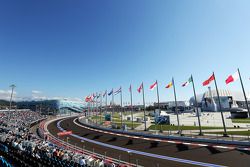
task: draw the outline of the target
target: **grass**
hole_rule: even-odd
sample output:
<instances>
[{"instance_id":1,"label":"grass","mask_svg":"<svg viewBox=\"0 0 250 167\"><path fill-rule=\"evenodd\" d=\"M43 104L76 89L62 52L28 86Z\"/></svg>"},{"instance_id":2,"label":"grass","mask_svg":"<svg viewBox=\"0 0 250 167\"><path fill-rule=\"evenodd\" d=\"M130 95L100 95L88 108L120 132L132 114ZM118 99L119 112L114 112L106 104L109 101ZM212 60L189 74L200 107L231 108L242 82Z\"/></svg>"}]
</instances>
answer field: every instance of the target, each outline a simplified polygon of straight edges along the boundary
<instances>
[{"instance_id":1,"label":"grass","mask_svg":"<svg viewBox=\"0 0 250 167\"><path fill-rule=\"evenodd\" d=\"M183 130L199 130L199 126L180 126L180 129ZM162 130L178 130L178 126L164 125L162 125ZM211 129L223 129L223 127L207 127L205 126L201 128L204 130ZM149 130L155 130L155 125L151 125L149 128ZM160 130L160 125L156 125L156 129L159 130Z\"/></svg>"},{"instance_id":2,"label":"grass","mask_svg":"<svg viewBox=\"0 0 250 167\"><path fill-rule=\"evenodd\" d=\"M114 121L120 121L121 118L119 113L114 113L113 118ZM96 115L98 116L94 115L89 118L93 120L93 121L97 119L98 120L100 120L100 115ZM104 115L102 115L102 121L104 119ZM125 116L125 113L122 115ZM130 122L130 121L129 120L129 122Z\"/></svg>"},{"instance_id":3,"label":"grass","mask_svg":"<svg viewBox=\"0 0 250 167\"><path fill-rule=\"evenodd\" d=\"M250 118L244 118L240 119L239 118L235 119L232 119L232 122L235 123L250 123Z\"/></svg>"},{"instance_id":4,"label":"grass","mask_svg":"<svg viewBox=\"0 0 250 167\"><path fill-rule=\"evenodd\" d=\"M246 136L250 136L250 131L228 131L227 133L230 135L235 135ZM208 132L208 134L222 134L225 132Z\"/></svg>"},{"instance_id":5,"label":"grass","mask_svg":"<svg viewBox=\"0 0 250 167\"><path fill-rule=\"evenodd\" d=\"M132 127L132 122L124 122L123 120L123 124L127 125L127 127ZM134 128L135 128L140 125L142 124L140 123L138 123L134 122ZM119 122L113 122L113 124L115 124L120 127L121 127L121 123Z\"/></svg>"},{"instance_id":6,"label":"grass","mask_svg":"<svg viewBox=\"0 0 250 167\"><path fill-rule=\"evenodd\" d=\"M113 124L115 124L120 127L121 127L120 117L117 117L117 113L115 116L114 114L113 120ZM91 119L94 123L97 119L97 122L101 121L100 120L100 116L95 116L97 115L93 116L92 115ZM131 121L123 120L123 124L126 124L128 128L129 127L132 127L132 123ZM135 128L140 125L142 124L140 123L134 122L134 128ZM104 116L102 116L102 123L104 120Z\"/></svg>"}]
</instances>

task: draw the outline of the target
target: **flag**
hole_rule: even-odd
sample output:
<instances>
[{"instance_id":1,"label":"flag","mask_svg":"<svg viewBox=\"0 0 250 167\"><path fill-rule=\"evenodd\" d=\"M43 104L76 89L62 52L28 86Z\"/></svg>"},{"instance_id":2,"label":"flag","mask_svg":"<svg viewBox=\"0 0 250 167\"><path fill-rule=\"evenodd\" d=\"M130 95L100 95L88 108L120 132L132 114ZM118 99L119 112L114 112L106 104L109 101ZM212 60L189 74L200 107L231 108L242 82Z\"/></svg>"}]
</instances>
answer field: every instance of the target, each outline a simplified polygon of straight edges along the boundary
<instances>
[{"instance_id":1,"label":"flag","mask_svg":"<svg viewBox=\"0 0 250 167\"><path fill-rule=\"evenodd\" d=\"M120 93L121 91L121 87L113 93L115 94L113 95L116 95Z\"/></svg>"},{"instance_id":2,"label":"flag","mask_svg":"<svg viewBox=\"0 0 250 167\"><path fill-rule=\"evenodd\" d=\"M164 88L169 88L173 86L173 83L171 82Z\"/></svg>"},{"instance_id":3,"label":"flag","mask_svg":"<svg viewBox=\"0 0 250 167\"><path fill-rule=\"evenodd\" d=\"M132 90L132 85L130 83L129 92L133 91Z\"/></svg>"},{"instance_id":4,"label":"flag","mask_svg":"<svg viewBox=\"0 0 250 167\"><path fill-rule=\"evenodd\" d=\"M85 97L85 102L89 102L92 101L92 96L89 96Z\"/></svg>"},{"instance_id":5,"label":"flag","mask_svg":"<svg viewBox=\"0 0 250 167\"><path fill-rule=\"evenodd\" d=\"M155 83L150 86L150 90L154 90L154 89L157 85L157 80Z\"/></svg>"},{"instance_id":6,"label":"flag","mask_svg":"<svg viewBox=\"0 0 250 167\"><path fill-rule=\"evenodd\" d=\"M137 90L139 93L140 93L143 88L143 82Z\"/></svg>"},{"instance_id":7,"label":"flag","mask_svg":"<svg viewBox=\"0 0 250 167\"><path fill-rule=\"evenodd\" d=\"M233 82L239 79L239 75L238 71L233 74L229 76L228 77L225 82L227 83L225 84L230 84L228 83Z\"/></svg>"},{"instance_id":8,"label":"flag","mask_svg":"<svg viewBox=\"0 0 250 167\"><path fill-rule=\"evenodd\" d=\"M203 86L207 86L208 85L215 79L214 74L212 74L207 80L203 82Z\"/></svg>"},{"instance_id":9,"label":"flag","mask_svg":"<svg viewBox=\"0 0 250 167\"><path fill-rule=\"evenodd\" d=\"M113 88L108 94L108 96L112 95L113 93Z\"/></svg>"},{"instance_id":10,"label":"flag","mask_svg":"<svg viewBox=\"0 0 250 167\"><path fill-rule=\"evenodd\" d=\"M89 96L85 97L85 102L89 102L89 97L87 97Z\"/></svg>"},{"instance_id":11,"label":"flag","mask_svg":"<svg viewBox=\"0 0 250 167\"><path fill-rule=\"evenodd\" d=\"M106 90L103 95L103 97L105 97L107 93L107 90Z\"/></svg>"},{"instance_id":12,"label":"flag","mask_svg":"<svg viewBox=\"0 0 250 167\"><path fill-rule=\"evenodd\" d=\"M191 77L188 79L189 80L182 84L182 87L184 87L188 85L190 85L188 84L192 82L192 78Z\"/></svg>"}]
</instances>

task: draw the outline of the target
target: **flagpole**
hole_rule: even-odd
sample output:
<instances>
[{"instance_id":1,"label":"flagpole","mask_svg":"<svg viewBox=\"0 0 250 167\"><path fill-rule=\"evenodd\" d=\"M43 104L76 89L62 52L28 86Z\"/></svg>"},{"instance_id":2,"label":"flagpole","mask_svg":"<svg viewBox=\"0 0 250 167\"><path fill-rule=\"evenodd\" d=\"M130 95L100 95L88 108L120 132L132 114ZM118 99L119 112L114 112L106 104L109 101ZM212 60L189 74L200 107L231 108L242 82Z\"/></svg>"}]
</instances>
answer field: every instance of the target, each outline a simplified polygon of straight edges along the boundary
<instances>
[{"instance_id":1,"label":"flagpole","mask_svg":"<svg viewBox=\"0 0 250 167\"><path fill-rule=\"evenodd\" d=\"M244 87L241 76L239 68L238 67L238 72L241 84L243 93L244 95L246 105L248 112L248 116L250 119L250 112L247 99Z\"/></svg>"},{"instance_id":2,"label":"flagpole","mask_svg":"<svg viewBox=\"0 0 250 167\"><path fill-rule=\"evenodd\" d=\"M91 110L90 115L92 118L94 111L93 112L94 109L94 98L91 103Z\"/></svg>"},{"instance_id":3,"label":"flagpole","mask_svg":"<svg viewBox=\"0 0 250 167\"><path fill-rule=\"evenodd\" d=\"M156 79L157 87L157 95L158 105L158 109L160 109L160 105L159 102L160 104L159 100L159 96L158 83Z\"/></svg>"},{"instance_id":4,"label":"flagpole","mask_svg":"<svg viewBox=\"0 0 250 167\"><path fill-rule=\"evenodd\" d=\"M91 106L91 115L90 113L91 117L93 117L94 113L94 101L95 97L94 96L94 92L93 94L93 98Z\"/></svg>"},{"instance_id":5,"label":"flagpole","mask_svg":"<svg viewBox=\"0 0 250 167\"><path fill-rule=\"evenodd\" d=\"M193 77L191 74L191 77L193 89L195 101L195 106L198 118L199 130L199 132L200 130L199 135L203 135L201 125L200 119L200 115L198 110L198 106L196 93L194 83Z\"/></svg>"},{"instance_id":6,"label":"flagpole","mask_svg":"<svg viewBox=\"0 0 250 167\"><path fill-rule=\"evenodd\" d=\"M89 117L90 109L90 102L88 102L88 110L87 114Z\"/></svg>"},{"instance_id":7,"label":"flagpole","mask_svg":"<svg viewBox=\"0 0 250 167\"><path fill-rule=\"evenodd\" d=\"M114 109L114 96L113 87L112 90L112 116L111 121L113 125L113 121Z\"/></svg>"},{"instance_id":8,"label":"flagpole","mask_svg":"<svg viewBox=\"0 0 250 167\"><path fill-rule=\"evenodd\" d=\"M132 130L134 130L134 126L133 117L133 103L132 99L133 101L132 94L132 87L130 84L130 93L131 107L131 112L132 126Z\"/></svg>"},{"instance_id":9,"label":"flagpole","mask_svg":"<svg viewBox=\"0 0 250 167\"><path fill-rule=\"evenodd\" d=\"M98 114L98 94L96 92L96 97L95 108L96 122L96 126L97 124L98 116L97 112Z\"/></svg>"},{"instance_id":10,"label":"flagpole","mask_svg":"<svg viewBox=\"0 0 250 167\"><path fill-rule=\"evenodd\" d=\"M92 108L92 118L94 116L95 108L95 101L93 99Z\"/></svg>"},{"instance_id":11,"label":"flagpole","mask_svg":"<svg viewBox=\"0 0 250 167\"><path fill-rule=\"evenodd\" d=\"M107 114L108 107L107 104L107 93L108 93L106 89L106 102L105 100L106 105L106 109L105 114Z\"/></svg>"},{"instance_id":12,"label":"flagpole","mask_svg":"<svg viewBox=\"0 0 250 167\"><path fill-rule=\"evenodd\" d=\"M144 124L145 126L144 131L147 131L146 122L146 114L145 101L144 88L143 81L142 83L142 87L143 99L144 113Z\"/></svg>"},{"instance_id":13,"label":"flagpole","mask_svg":"<svg viewBox=\"0 0 250 167\"><path fill-rule=\"evenodd\" d=\"M177 118L178 127L178 131L179 135L183 135L181 133L180 127L180 124L178 110L177 100L176 96L176 92L175 87L174 79L172 76L172 81L174 93L175 103L175 110Z\"/></svg>"},{"instance_id":14,"label":"flagpole","mask_svg":"<svg viewBox=\"0 0 250 167\"><path fill-rule=\"evenodd\" d=\"M158 81L156 79L157 87L157 95L158 105L159 117L160 115L160 105L159 94L158 85ZM160 125L160 132L162 132L162 125ZM156 125L156 118L155 120L155 127Z\"/></svg>"},{"instance_id":15,"label":"flagpole","mask_svg":"<svg viewBox=\"0 0 250 167\"><path fill-rule=\"evenodd\" d=\"M220 99L219 93L217 85L216 78L214 72L213 73L215 86L216 88L217 96L219 105L219 109L221 113L222 120L224 132L223 136L227 137L228 136L227 133L225 124L224 117L222 110Z\"/></svg>"},{"instance_id":16,"label":"flagpole","mask_svg":"<svg viewBox=\"0 0 250 167\"><path fill-rule=\"evenodd\" d=\"M93 98L90 102L90 111L89 115L90 117L93 111L93 100L94 100Z\"/></svg>"},{"instance_id":17,"label":"flagpole","mask_svg":"<svg viewBox=\"0 0 250 167\"><path fill-rule=\"evenodd\" d=\"M101 92L100 97L101 95L100 99L101 97L100 102L100 124L101 126L102 116L102 99L103 97Z\"/></svg>"},{"instance_id":18,"label":"flagpole","mask_svg":"<svg viewBox=\"0 0 250 167\"><path fill-rule=\"evenodd\" d=\"M94 100L93 98L92 107L92 112L91 116L94 116Z\"/></svg>"},{"instance_id":19,"label":"flagpole","mask_svg":"<svg viewBox=\"0 0 250 167\"><path fill-rule=\"evenodd\" d=\"M120 113L121 117L121 128L122 126L123 122L122 118L123 114L122 110L123 112L123 108L122 101L123 103L122 98L122 87L120 87L121 91L120 93L121 107L121 115Z\"/></svg>"}]
</instances>

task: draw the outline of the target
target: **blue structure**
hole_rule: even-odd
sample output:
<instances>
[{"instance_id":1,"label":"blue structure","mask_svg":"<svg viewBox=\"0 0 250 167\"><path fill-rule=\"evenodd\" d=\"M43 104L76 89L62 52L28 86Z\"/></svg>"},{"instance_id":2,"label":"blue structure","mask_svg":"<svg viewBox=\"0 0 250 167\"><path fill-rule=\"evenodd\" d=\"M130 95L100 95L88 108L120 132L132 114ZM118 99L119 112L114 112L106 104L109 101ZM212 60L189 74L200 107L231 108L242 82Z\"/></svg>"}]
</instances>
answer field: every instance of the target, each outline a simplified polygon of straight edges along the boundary
<instances>
[{"instance_id":1,"label":"blue structure","mask_svg":"<svg viewBox=\"0 0 250 167\"><path fill-rule=\"evenodd\" d=\"M17 108L20 109L29 109L33 111L41 112L42 114L51 115L70 114L71 112L75 112L80 113L86 110L86 105L85 107L84 102L67 100L68 99L60 99L56 100L50 100L32 101L25 101L17 102Z\"/></svg>"}]
</instances>

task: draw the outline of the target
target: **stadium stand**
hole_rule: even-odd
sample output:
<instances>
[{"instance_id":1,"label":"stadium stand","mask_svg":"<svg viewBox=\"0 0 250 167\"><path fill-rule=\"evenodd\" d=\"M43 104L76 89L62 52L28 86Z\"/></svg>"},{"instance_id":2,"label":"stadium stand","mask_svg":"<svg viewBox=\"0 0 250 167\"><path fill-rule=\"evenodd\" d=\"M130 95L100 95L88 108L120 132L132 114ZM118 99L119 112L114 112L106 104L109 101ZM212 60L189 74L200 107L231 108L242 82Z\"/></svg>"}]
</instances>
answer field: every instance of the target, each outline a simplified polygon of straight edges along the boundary
<instances>
[{"instance_id":1,"label":"stadium stand","mask_svg":"<svg viewBox=\"0 0 250 167\"><path fill-rule=\"evenodd\" d=\"M40 120L44 122L45 117L36 112L25 110L21 111L8 111L0 112L0 155L2 155L0 160L3 167L17 167L33 167L35 166L40 167L44 167L48 166L53 167L119 167L121 166L126 167L126 165L122 165L113 163L108 159L98 158L94 155L79 153L66 149L58 144L57 146L46 139L42 139L30 132L30 127Z\"/></svg>"}]
</instances>

